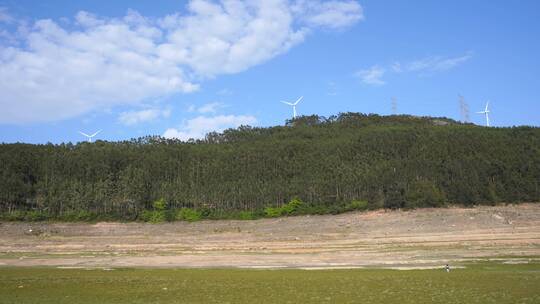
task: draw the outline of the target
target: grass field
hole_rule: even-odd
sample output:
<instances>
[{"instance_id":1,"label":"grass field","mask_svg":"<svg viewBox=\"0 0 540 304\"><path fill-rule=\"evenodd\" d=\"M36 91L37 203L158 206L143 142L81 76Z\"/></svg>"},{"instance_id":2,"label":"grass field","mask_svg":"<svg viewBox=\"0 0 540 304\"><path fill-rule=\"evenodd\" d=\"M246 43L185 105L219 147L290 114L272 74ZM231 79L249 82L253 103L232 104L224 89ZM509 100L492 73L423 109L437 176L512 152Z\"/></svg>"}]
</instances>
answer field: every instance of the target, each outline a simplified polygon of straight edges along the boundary
<instances>
[{"instance_id":1,"label":"grass field","mask_svg":"<svg viewBox=\"0 0 540 304\"><path fill-rule=\"evenodd\" d=\"M0 269L0 303L210 303L401 303L540 303L540 264L528 264L508 265L489 263L474 265L447 273L440 269L426 270L392 270L370 269L342 270L251 270L229 269L125 269L101 270L5 267Z\"/></svg>"}]
</instances>

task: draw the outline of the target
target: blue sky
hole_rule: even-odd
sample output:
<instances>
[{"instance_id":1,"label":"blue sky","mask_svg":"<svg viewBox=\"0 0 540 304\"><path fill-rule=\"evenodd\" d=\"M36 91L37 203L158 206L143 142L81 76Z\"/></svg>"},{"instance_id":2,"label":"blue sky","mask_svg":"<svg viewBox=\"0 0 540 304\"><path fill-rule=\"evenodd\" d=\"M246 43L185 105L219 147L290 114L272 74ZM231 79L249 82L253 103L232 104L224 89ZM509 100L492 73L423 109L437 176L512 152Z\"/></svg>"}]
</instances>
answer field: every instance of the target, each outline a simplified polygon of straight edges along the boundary
<instances>
[{"instance_id":1,"label":"blue sky","mask_svg":"<svg viewBox=\"0 0 540 304\"><path fill-rule=\"evenodd\" d=\"M241 1L114 1L54 1L0 0L0 142L54 143L84 140L78 131L91 133L102 128L99 139L120 140L147 135L161 135L180 138L201 137L206 132L245 124L264 126L281 124L292 115L292 109L279 102L305 96L298 106L298 114L317 114L326 116L348 111L384 114L391 114L391 98L395 96L399 113L448 117L461 120L458 95L463 95L470 109L470 122L484 124L484 116L473 113L482 110L487 100L491 101L491 119L494 126L540 125L540 59L540 1L505 2L501 1L296 1L272 0L245 3Z\"/></svg>"}]
</instances>

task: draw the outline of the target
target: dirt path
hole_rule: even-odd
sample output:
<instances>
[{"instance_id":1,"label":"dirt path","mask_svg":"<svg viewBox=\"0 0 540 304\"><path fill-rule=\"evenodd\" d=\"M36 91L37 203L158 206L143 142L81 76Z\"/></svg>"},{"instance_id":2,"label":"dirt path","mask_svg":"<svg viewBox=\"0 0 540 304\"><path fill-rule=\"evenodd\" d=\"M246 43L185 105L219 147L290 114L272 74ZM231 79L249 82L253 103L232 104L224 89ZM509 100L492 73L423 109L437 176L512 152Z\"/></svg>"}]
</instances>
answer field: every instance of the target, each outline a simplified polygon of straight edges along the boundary
<instances>
[{"instance_id":1,"label":"dirt path","mask_svg":"<svg viewBox=\"0 0 540 304\"><path fill-rule=\"evenodd\" d=\"M398 268L439 266L448 262L455 264L486 258L502 258L513 264L540 259L540 204L523 204L516 206L481 207L470 209L453 208L445 209L426 209L411 211L379 211L328 216L308 216L248 221L205 221L194 223L177 222L157 225L133 223L61 224L35 223L0 223L0 265L19 266L106 267L220 267L277 268L282 267L319 268L386 267Z\"/></svg>"}]
</instances>

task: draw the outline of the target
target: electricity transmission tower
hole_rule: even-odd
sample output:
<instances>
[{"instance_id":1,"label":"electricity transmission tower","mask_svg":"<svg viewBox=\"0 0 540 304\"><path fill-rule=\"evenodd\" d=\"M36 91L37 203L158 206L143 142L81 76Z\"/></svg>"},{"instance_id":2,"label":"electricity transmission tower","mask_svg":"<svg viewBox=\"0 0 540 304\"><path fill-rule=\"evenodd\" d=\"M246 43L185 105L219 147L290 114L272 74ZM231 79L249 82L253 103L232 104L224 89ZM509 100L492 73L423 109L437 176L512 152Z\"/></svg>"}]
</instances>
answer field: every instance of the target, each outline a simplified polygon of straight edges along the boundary
<instances>
[{"instance_id":1,"label":"electricity transmission tower","mask_svg":"<svg viewBox=\"0 0 540 304\"><path fill-rule=\"evenodd\" d=\"M461 121L466 123L470 121L469 114L469 107L464 98L462 95L457 95L459 96L460 112L461 117Z\"/></svg>"}]
</instances>

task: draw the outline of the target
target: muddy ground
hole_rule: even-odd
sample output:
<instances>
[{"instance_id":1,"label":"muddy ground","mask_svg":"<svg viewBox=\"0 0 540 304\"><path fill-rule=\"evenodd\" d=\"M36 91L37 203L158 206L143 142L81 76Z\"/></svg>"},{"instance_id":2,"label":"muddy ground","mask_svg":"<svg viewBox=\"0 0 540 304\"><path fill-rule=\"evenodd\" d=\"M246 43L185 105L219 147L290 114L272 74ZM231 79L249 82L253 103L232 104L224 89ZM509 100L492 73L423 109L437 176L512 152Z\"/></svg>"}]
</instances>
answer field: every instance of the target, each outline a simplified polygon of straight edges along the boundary
<instances>
[{"instance_id":1,"label":"muddy ground","mask_svg":"<svg viewBox=\"0 0 540 304\"><path fill-rule=\"evenodd\" d=\"M0 265L9 266L106 267L234 267L257 268L344 268L367 267L408 268L438 267L447 263L458 266L470 261L489 259L501 259L508 263L525 263L532 260L540 261L540 204L513 205L490 207L434 209L423 209L411 211L385 211L357 212L338 215L306 216L246 221L203 221L194 223L180 222L160 224L128 223L0 223Z\"/></svg>"}]
</instances>

